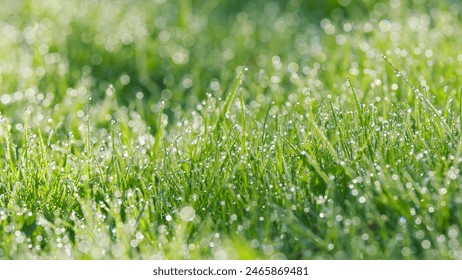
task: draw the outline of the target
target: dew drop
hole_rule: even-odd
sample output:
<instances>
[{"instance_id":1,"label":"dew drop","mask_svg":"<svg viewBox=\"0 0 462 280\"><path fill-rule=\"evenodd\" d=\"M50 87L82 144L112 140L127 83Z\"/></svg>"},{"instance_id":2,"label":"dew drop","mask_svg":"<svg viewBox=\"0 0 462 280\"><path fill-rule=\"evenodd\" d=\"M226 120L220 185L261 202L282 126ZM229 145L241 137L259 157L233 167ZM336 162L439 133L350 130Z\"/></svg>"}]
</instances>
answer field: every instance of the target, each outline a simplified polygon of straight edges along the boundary
<instances>
[{"instance_id":1,"label":"dew drop","mask_svg":"<svg viewBox=\"0 0 462 280\"><path fill-rule=\"evenodd\" d=\"M426 250L429 249L430 249L431 245L431 242L428 240L423 240L421 244L422 248Z\"/></svg>"},{"instance_id":2,"label":"dew drop","mask_svg":"<svg viewBox=\"0 0 462 280\"><path fill-rule=\"evenodd\" d=\"M194 219L195 215L195 211L192 207L188 206L182 208L180 212L180 216L181 220L188 222L192 221Z\"/></svg>"}]
</instances>

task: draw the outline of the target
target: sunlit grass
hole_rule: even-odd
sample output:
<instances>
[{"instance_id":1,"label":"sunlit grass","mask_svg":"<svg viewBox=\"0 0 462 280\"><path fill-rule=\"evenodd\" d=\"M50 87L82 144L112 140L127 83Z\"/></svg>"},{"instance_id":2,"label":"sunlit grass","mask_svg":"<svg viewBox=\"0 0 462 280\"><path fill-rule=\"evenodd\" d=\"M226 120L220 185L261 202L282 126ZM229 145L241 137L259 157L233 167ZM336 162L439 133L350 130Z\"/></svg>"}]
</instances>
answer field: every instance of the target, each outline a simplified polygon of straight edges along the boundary
<instances>
[{"instance_id":1,"label":"sunlit grass","mask_svg":"<svg viewBox=\"0 0 462 280\"><path fill-rule=\"evenodd\" d=\"M191 1L68 1L66 8L58 1L5 1L0 16L0 224L0 259L11 259L319 259L460 259L460 234L462 200L460 167L462 160L462 101L460 77L462 69L460 4L456 1L360 1L326 1L320 7L303 1L238 3L217 1L191 5Z\"/></svg>"}]
</instances>

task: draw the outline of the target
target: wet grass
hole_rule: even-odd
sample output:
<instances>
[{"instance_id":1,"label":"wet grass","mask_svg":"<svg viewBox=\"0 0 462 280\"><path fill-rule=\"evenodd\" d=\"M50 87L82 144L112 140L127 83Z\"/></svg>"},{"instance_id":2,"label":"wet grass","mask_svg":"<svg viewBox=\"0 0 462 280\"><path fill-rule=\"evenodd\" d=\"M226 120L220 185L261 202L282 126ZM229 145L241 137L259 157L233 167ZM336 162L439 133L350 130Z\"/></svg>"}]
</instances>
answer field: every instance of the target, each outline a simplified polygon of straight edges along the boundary
<instances>
[{"instance_id":1,"label":"wet grass","mask_svg":"<svg viewBox=\"0 0 462 280\"><path fill-rule=\"evenodd\" d=\"M213 1L191 5L191 1L68 1L65 8L60 1L5 1L0 16L0 168L0 258L5 259L318 259L457 259L461 257L460 234L462 200L460 167L462 162L462 101L460 77L462 73L460 4L456 1L361 1L324 1L322 5L297 1L279 2L255 1L249 3Z\"/></svg>"}]
</instances>

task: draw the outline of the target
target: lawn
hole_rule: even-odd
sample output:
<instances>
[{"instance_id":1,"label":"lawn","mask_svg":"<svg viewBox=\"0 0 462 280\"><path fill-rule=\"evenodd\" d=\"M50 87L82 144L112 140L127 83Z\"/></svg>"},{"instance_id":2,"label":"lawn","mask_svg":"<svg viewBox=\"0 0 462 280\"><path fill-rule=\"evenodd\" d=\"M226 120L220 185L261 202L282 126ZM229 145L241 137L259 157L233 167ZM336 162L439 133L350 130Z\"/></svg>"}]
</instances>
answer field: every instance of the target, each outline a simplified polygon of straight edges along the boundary
<instances>
[{"instance_id":1,"label":"lawn","mask_svg":"<svg viewBox=\"0 0 462 280\"><path fill-rule=\"evenodd\" d=\"M111 0L2 0L0 16L0 259L462 259L460 226L462 222L462 18L460 1L386 0L269 1Z\"/></svg>"}]
</instances>

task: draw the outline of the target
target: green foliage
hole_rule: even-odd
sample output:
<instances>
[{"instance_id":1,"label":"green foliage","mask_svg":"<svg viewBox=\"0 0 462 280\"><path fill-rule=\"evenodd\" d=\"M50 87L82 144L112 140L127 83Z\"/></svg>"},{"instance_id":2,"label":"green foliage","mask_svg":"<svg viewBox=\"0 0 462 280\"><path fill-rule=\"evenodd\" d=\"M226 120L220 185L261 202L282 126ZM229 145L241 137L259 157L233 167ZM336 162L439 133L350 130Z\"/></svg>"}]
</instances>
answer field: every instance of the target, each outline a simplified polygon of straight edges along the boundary
<instances>
[{"instance_id":1,"label":"green foliage","mask_svg":"<svg viewBox=\"0 0 462 280\"><path fill-rule=\"evenodd\" d=\"M202 1L129 0L71 1L5 1L0 12L0 229L0 259L426 259L460 259L461 190L462 134L461 55L458 48L462 43L459 1L345 1Z\"/></svg>"}]
</instances>

